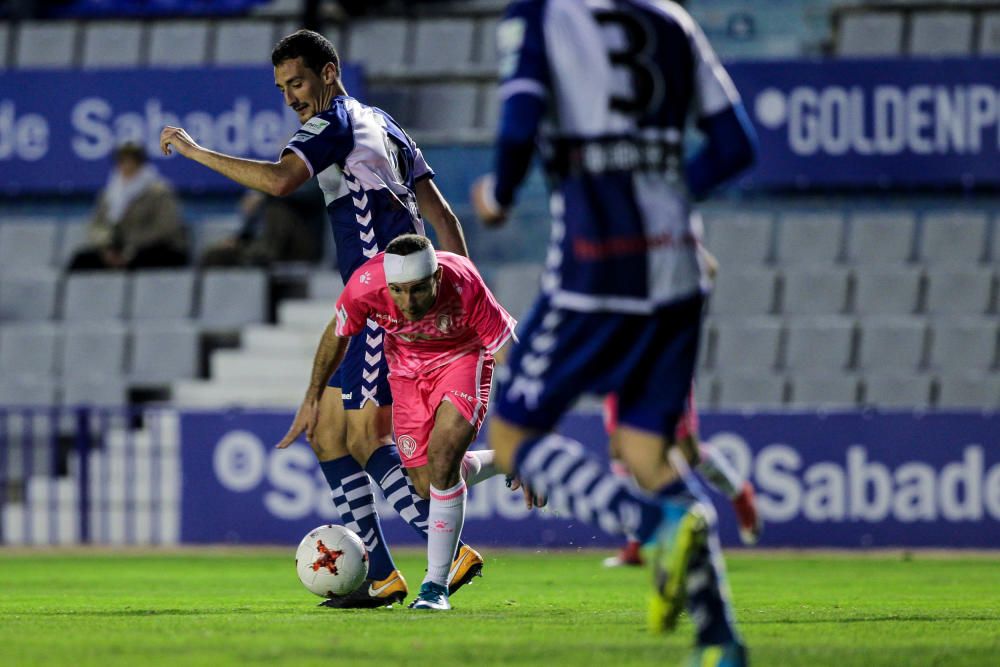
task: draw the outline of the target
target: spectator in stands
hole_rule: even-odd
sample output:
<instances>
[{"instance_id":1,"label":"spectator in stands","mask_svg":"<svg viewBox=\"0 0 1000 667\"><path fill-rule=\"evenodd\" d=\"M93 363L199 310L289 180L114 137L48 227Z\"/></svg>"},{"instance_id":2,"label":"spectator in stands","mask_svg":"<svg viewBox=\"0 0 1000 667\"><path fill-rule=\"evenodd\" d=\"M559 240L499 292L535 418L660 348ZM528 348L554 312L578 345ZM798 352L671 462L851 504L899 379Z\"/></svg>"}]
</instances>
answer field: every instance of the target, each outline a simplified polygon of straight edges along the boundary
<instances>
[{"instance_id":1,"label":"spectator in stands","mask_svg":"<svg viewBox=\"0 0 1000 667\"><path fill-rule=\"evenodd\" d=\"M188 263L186 231L180 217L178 200L170 184L163 179L153 165L147 163L147 157L143 148L137 144L127 143L119 147L114 154L114 168L105 187L100 193L94 215L88 230L88 244L74 255L69 270L132 269L181 266Z\"/></svg>"},{"instance_id":2,"label":"spectator in stands","mask_svg":"<svg viewBox=\"0 0 1000 667\"><path fill-rule=\"evenodd\" d=\"M324 256L323 236L326 210L323 196L315 180L311 179L290 195L284 198L268 195L255 190L246 191L239 204L244 223L238 234L208 247L201 256L199 262L202 266L269 266L276 262L319 262Z\"/></svg>"}]
</instances>

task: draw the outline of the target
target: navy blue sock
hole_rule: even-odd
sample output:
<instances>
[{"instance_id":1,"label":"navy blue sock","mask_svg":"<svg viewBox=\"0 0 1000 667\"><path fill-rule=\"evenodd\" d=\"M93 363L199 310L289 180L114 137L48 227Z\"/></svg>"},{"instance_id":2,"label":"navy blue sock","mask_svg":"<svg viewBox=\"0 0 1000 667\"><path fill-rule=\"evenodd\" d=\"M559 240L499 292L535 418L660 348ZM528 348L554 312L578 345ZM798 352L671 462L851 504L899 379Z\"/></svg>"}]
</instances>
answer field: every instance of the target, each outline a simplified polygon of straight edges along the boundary
<instances>
[{"instance_id":1,"label":"navy blue sock","mask_svg":"<svg viewBox=\"0 0 1000 667\"><path fill-rule=\"evenodd\" d=\"M349 455L330 461L320 462L320 466L331 488L333 501L345 526L357 534L365 544L369 555L369 579L382 580L389 576L396 568L384 539L375 506L370 481L367 474L353 458Z\"/></svg>"},{"instance_id":2,"label":"navy blue sock","mask_svg":"<svg viewBox=\"0 0 1000 667\"><path fill-rule=\"evenodd\" d=\"M519 478L536 492L548 496L552 507L587 523L596 524L606 532L616 535L631 534L644 543L652 537L663 517L662 509L656 501L631 489L629 483L611 472L607 467L588 455L580 443L557 434L550 434L523 442L516 453L514 465Z\"/></svg>"},{"instance_id":3,"label":"navy blue sock","mask_svg":"<svg viewBox=\"0 0 1000 667\"><path fill-rule=\"evenodd\" d=\"M426 541L427 536L429 501L422 498L415 492L409 479L401 465L401 461L395 445L388 445L379 448L372 453L364 468L381 489L385 498L400 516L406 522ZM464 544L460 540L459 548Z\"/></svg>"}]
</instances>

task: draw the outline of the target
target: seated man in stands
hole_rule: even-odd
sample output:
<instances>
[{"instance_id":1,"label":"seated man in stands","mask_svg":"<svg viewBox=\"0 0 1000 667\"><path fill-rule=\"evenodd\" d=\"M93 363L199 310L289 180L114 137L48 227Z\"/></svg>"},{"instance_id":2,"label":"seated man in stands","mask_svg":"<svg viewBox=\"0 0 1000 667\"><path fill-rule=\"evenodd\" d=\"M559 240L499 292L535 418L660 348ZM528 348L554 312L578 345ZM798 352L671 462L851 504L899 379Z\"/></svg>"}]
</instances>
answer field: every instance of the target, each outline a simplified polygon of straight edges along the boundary
<instances>
[{"instance_id":1,"label":"seated man in stands","mask_svg":"<svg viewBox=\"0 0 1000 667\"><path fill-rule=\"evenodd\" d=\"M324 256L324 230L326 223L326 204L316 181L311 179L287 197L279 197L248 189L238 204L244 223L237 235L222 240L206 248L198 260L202 267L222 266L257 266L266 267L276 262L299 262L318 263Z\"/></svg>"},{"instance_id":2,"label":"seated man in stands","mask_svg":"<svg viewBox=\"0 0 1000 667\"><path fill-rule=\"evenodd\" d=\"M88 230L88 244L75 254L69 266L69 270L130 269L184 266L188 261L186 231L181 221L177 198L172 188L147 161L145 151L137 144L124 144L116 150L114 157L115 166L105 187L100 193L96 209Z\"/></svg>"}]
</instances>

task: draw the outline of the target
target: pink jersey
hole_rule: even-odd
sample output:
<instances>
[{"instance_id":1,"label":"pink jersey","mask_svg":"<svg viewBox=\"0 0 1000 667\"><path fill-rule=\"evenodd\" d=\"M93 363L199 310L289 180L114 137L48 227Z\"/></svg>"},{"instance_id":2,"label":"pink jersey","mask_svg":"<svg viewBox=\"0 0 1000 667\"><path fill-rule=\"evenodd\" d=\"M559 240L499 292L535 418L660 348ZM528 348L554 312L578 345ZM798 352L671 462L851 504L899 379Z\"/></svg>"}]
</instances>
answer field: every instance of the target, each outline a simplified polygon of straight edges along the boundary
<instances>
[{"instance_id":1,"label":"pink jersey","mask_svg":"<svg viewBox=\"0 0 1000 667\"><path fill-rule=\"evenodd\" d=\"M404 317L391 298L383 268L384 253L379 253L354 271L336 305L337 336L355 336L365 330L369 318L388 333L384 345L391 374L406 377L414 377L468 354L479 354L484 350L490 358L513 334L516 321L497 301L470 260L452 253L437 251L439 266L443 267L442 279L435 305L419 320L411 322Z\"/></svg>"}]
</instances>

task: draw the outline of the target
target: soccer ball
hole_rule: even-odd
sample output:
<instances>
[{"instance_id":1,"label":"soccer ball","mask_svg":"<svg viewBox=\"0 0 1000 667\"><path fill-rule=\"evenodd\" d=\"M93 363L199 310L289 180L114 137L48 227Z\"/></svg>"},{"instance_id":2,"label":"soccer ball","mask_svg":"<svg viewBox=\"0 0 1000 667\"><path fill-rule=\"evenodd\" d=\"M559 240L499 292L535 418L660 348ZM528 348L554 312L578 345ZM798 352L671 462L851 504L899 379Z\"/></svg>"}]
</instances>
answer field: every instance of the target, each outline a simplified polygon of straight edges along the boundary
<instances>
[{"instance_id":1,"label":"soccer ball","mask_svg":"<svg viewBox=\"0 0 1000 667\"><path fill-rule=\"evenodd\" d=\"M330 597L349 593L356 589L365 579L368 573L368 555L363 543L355 533L339 525L322 525L309 532L301 541L296 551L296 568L299 579L308 590L321 597Z\"/></svg>"}]
</instances>

